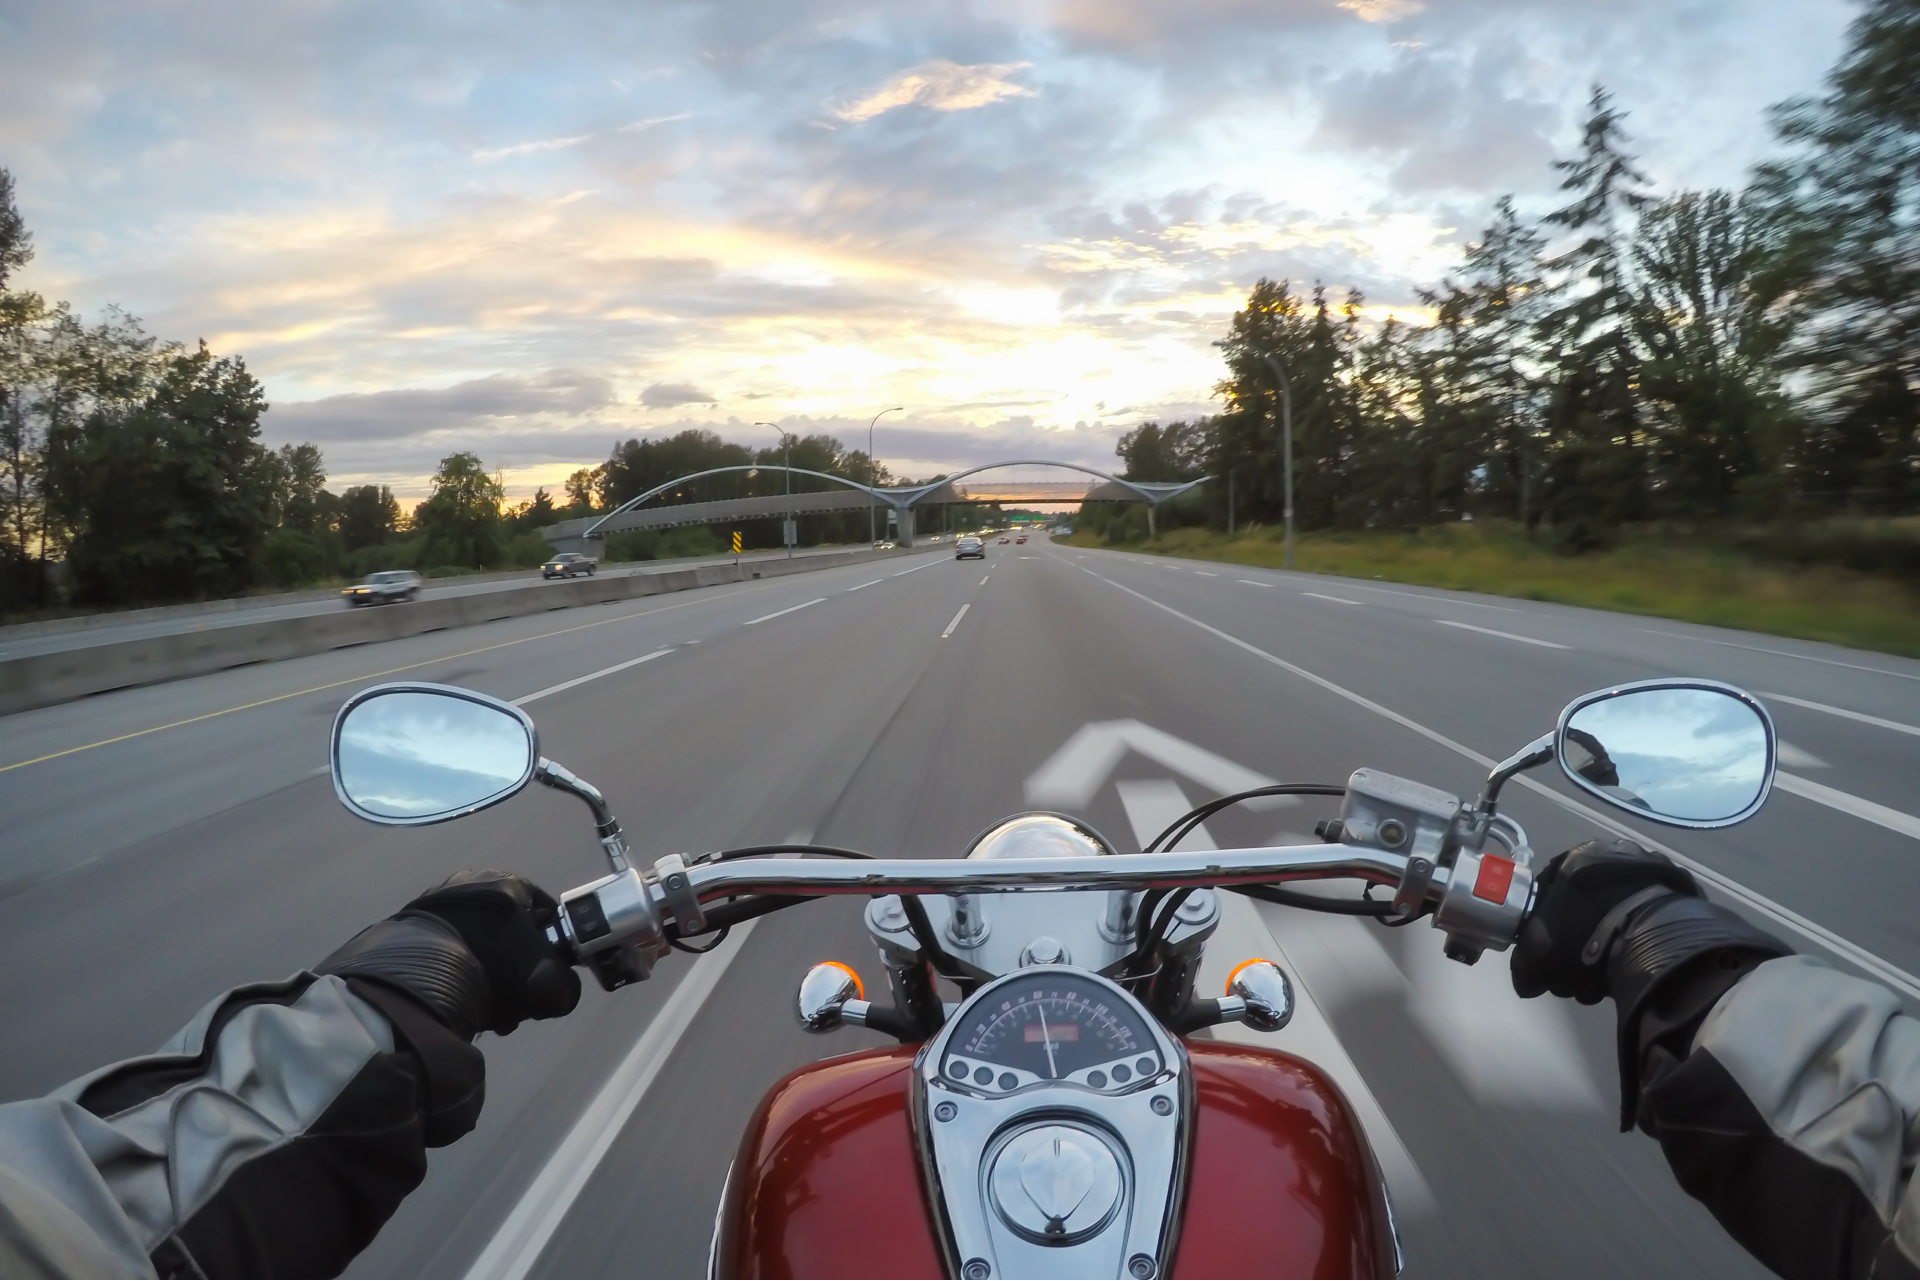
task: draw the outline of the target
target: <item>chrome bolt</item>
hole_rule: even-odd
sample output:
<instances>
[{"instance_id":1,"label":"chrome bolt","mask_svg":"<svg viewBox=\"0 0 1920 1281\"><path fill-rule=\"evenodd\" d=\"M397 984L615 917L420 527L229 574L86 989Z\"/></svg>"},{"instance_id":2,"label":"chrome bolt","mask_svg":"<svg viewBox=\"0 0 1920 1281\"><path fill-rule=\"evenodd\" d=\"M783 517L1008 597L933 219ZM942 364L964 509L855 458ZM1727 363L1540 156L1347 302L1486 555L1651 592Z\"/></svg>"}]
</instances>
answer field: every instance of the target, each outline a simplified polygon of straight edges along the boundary
<instances>
[{"instance_id":1,"label":"chrome bolt","mask_svg":"<svg viewBox=\"0 0 1920 1281\"><path fill-rule=\"evenodd\" d=\"M1173 1103L1167 1096L1155 1096L1151 1101L1151 1107L1154 1113L1161 1116L1169 1115L1173 1110Z\"/></svg>"},{"instance_id":2,"label":"chrome bolt","mask_svg":"<svg viewBox=\"0 0 1920 1281\"><path fill-rule=\"evenodd\" d=\"M1147 1281L1155 1275L1155 1267L1154 1260L1149 1256L1143 1253L1132 1256L1128 1265L1129 1274L1140 1281Z\"/></svg>"},{"instance_id":3,"label":"chrome bolt","mask_svg":"<svg viewBox=\"0 0 1920 1281\"><path fill-rule=\"evenodd\" d=\"M979 1258L975 1258L967 1261L963 1266L961 1275L967 1281L984 1281L991 1276L992 1268L986 1260Z\"/></svg>"},{"instance_id":4,"label":"chrome bolt","mask_svg":"<svg viewBox=\"0 0 1920 1281\"><path fill-rule=\"evenodd\" d=\"M953 1120L957 1113L957 1108L955 1104L949 1101L942 1101L935 1107L934 1112L936 1120L944 1122Z\"/></svg>"}]
</instances>

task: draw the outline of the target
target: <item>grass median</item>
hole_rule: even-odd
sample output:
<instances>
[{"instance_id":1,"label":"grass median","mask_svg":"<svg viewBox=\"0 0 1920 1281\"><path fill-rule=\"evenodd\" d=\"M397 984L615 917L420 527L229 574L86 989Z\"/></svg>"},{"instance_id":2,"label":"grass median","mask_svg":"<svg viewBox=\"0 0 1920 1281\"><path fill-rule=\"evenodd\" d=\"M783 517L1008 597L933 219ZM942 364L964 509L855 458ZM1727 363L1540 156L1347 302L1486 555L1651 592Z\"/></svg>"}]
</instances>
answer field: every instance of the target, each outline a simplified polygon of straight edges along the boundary
<instances>
[{"instance_id":1,"label":"grass median","mask_svg":"<svg viewBox=\"0 0 1920 1281\"><path fill-rule=\"evenodd\" d=\"M1771 563L1709 539L1665 530L1630 533L1610 550L1568 556L1523 536L1517 528L1491 523L1465 523L1406 534L1310 533L1296 538L1295 569L1306 572L1414 584L1589 607L1819 641L1920 658L1920 591L1898 576L1856 572L1839 566L1794 566ZM1114 546L1147 553L1271 568L1282 566L1283 548L1279 530L1256 526L1229 538L1220 531L1186 527L1147 541L1111 545L1085 529L1062 541L1090 547Z\"/></svg>"}]
</instances>

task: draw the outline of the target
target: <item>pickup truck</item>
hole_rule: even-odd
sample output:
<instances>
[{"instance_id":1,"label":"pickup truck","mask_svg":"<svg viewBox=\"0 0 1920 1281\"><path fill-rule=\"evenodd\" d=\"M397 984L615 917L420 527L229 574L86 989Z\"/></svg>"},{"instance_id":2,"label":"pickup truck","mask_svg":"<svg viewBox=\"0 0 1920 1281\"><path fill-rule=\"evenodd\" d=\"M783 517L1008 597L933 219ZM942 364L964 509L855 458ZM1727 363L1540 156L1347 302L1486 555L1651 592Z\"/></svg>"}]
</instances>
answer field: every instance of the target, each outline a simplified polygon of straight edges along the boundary
<instances>
[{"instance_id":1,"label":"pickup truck","mask_svg":"<svg viewBox=\"0 0 1920 1281\"><path fill-rule=\"evenodd\" d=\"M380 571L369 575L365 581L342 590L342 597L350 607L372 604L379 604L416 599L421 583L420 575L412 570Z\"/></svg>"}]
</instances>

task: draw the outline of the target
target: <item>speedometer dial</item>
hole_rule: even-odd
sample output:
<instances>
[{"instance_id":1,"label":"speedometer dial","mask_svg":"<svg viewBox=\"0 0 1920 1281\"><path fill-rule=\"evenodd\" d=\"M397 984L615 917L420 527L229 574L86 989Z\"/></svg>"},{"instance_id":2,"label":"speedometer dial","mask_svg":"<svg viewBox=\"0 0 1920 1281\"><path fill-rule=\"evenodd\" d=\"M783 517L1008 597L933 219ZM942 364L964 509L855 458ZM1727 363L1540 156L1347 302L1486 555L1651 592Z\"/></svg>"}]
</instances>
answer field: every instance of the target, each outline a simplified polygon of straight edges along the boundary
<instances>
[{"instance_id":1,"label":"speedometer dial","mask_svg":"<svg viewBox=\"0 0 1920 1281\"><path fill-rule=\"evenodd\" d=\"M972 1010L960 1037L950 1044L948 1051L974 1062L1027 1072L1043 1080L1064 1078L1081 1070L1152 1053L1152 1041L1138 1021L1140 1016L1101 989L1065 979L1022 985L1009 985Z\"/></svg>"}]
</instances>

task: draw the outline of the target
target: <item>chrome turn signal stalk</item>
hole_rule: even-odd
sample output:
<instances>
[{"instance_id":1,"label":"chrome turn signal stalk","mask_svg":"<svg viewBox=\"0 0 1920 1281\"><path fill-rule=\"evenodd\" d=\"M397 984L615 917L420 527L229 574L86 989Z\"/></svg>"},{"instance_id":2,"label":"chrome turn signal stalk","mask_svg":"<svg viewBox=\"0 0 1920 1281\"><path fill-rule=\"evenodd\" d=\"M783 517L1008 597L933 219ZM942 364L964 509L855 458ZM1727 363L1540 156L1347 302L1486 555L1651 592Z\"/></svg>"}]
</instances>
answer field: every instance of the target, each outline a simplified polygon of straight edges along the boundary
<instances>
[{"instance_id":1,"label":"chrome turn signal stalk","mask_svg":"<svg viewBox=\"0 0 1920 1281\"><path fill-rule=\"evenodd\" d=\"M1263 958L1254 958L1243 962L1230 973L1226 986L1226 993L1219 1002L1221 1022L1241 1022L1258 1031L1271 1032L1285 1028L1292 1016L1296 1005L1288 976L1274 963Z\"/></svg>"},{"instance_id":2,"label":"chrome turn signal stalk","mask_svg":"<svg viewBox=\"0 0 1920 1281\"><path fill-rule=\"evenodd\" d=\"M802 979L797 996L797 1013L802 1029L814 1033L826 1032L845 1024L865 1026L870 1005L864 998L864 990L858 975L846 964L828 961L813 965Z\"/></svg>"}]
</instances>

